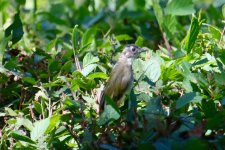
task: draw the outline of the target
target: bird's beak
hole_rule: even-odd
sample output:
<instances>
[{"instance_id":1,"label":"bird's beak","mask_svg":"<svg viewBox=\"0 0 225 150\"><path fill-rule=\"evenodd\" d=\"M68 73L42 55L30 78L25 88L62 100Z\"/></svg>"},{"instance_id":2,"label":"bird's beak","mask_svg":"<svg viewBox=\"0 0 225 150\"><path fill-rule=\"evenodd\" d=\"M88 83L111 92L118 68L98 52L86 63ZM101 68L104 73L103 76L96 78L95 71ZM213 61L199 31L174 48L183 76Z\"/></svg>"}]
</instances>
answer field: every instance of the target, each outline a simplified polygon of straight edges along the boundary
<instances>
[{"instance_id":1,"label":"bird's beak","mask_svg":"<svg viewBox=\"0 0 225 150\"><path fill-rule=\"evenodd\" d=\"M139 54L140 53L147 51L147 49L145 48L140 48L139 50Z\"/></svg>"}]
</instances>

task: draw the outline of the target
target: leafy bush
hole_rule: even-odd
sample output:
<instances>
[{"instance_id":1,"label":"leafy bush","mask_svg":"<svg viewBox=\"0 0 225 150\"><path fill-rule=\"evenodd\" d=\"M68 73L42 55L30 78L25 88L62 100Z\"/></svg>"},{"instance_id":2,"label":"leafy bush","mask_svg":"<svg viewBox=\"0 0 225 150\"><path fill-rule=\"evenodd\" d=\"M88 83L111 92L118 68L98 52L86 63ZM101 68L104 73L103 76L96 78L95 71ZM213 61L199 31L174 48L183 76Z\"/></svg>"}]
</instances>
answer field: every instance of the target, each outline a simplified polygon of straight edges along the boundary
<instances>
[{"instance_id":1,"label":"leafy bush","mask_svg":"<svg viewBox=\"0 0 225 150\"><path fill-rule=\"evenodd\" d=\"M0 149L7 149L112 149L206 149L225 149L225 140L224 136L225 124L224 120L225 116L225 48L224 33L225 1L175 0L168 1L164 0L141 1L135 0L106 1L102 0L57 0L53 1L29 0L0 0L0 7L0 132ZM149 50L134 61L133 68L135 83L123 106L119 108L112 102L100 117L96 112L96 97L107 81L111 69L123 47L129 43L134 43L139 46L144 47Z\"/></svg>"}]
</instances>

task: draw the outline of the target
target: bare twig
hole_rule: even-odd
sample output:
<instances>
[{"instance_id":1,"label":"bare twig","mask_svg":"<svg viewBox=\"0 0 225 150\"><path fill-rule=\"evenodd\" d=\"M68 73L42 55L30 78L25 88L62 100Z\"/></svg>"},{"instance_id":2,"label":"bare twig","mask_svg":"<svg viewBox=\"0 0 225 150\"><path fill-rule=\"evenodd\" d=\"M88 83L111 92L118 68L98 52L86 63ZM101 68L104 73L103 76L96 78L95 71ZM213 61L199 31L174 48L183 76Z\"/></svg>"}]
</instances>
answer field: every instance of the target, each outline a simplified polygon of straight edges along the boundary
<instances>
[{"instance_id":1,"label":"bare twig","mask_svg":"<svg viewBox=\"0 0 225 150\"><path fill-rule=\"evenodd\" d=\"M164 31L162 34L164 42L165 42L166 49L168 50L169 56L171 56L171 47L167 39L166 34Z\"/></svg>"},{"instance_id":2,"label":"bare twig","mask_svg":"<svg viewBox=\"0 0 225 150\"><path fill-rule=\"evenodd\" d=\"M29 111L30 109L29 113L30 111L30 115L31 117L33 123L34 121L34 115L33 111L32 106L33 105L29 104Z\"/></svg>"},{"instance_id":3,"label":"bare twig","mask_svg":"<svg viewBox=\"0 0 225 150\"><path fill-rule=\"evenodd\" d=\"M75 51L74 53L74 58L76 66L79 71L81 71L81 66L77 55Z\"/></svg>"}]
</instances>

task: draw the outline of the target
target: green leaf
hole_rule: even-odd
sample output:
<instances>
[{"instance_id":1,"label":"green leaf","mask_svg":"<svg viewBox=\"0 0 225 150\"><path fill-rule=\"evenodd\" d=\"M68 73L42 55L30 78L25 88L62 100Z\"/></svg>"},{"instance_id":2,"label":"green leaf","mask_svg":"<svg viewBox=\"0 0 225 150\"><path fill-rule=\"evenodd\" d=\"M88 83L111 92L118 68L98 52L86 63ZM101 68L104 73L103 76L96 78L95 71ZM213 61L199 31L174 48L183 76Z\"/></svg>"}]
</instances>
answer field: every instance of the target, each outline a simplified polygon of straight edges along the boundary
<instances>
[{"instance_id":1,"label":"green leaf","mask_svg":"<svg viewBox=\"0 0 225 150\"><path fill-rule=\"evenodd\" d=\"M208 24L204 23L204 25L208 26L208 29L211 34L211 35L215 40L216 38L218 42L219 41L221 37L221 33L220 29L213 25Z\"/></svg>"},{"instance_id":2,"label":"green leaf","mask_svg":"<svg viewBox=\"0 0 225 150\"><path fill-rule=\"evenodd\" d=\"M115 102L115 101L110 98L109 96L105 95L104 98L106 102L105 108L98 121L98 125L102 125L107 123L111 123L109 122L116 120L120 118L120 112L119 108Z\"/></svg>"},{"instance_id":3,"label":"green leaf","mask_svg":"<svg viewBox=\"0 0 225 150\"><path fill-rule=\"evenodd\" d=\"M135 45L139 46L140 48L143 44L144 40L141 36L138 36L137 40L135 41Z\"/></svg>"},{"instance_id":4,"label":"green leaf","mask_svg":"<svg viewBox=\"0 0 225 150\"><path fill-rule=\"evenodd\" d=\"M225 86L225 80L224 76L225 78L225 73L224 72L222 73L217 73L213 76L215 76L215 80L218 86L219 85Z\"/></svg>"},{"instance_id":5,"label":"green leaf","mask_svg":"<svg viewBox=\"0 0 225 150\"><path fill-rule=\"evenodd\" d=\"M13 44L17 43L23 36L24 32L23 30L23 26L22 22L20 18L20 14L19 12L15 14L13 23L5 30L5 36L7 37L11 35L12 33L12 40L11 38L12 44Z\"/></svg>"},{"instance_id":6,"label":"green leaf","mask_svg":"<svg viewBox=\"0 0 225 150\"><path fill-rule=\"evenodd\" d=\"M97 32L98 31L94 28L90 28L87 30L86 31L83 36L82 39L81 44L82 42L82 47L83 47L91 43L92 43L93 40L95 40L95 36Z\"/></svg>"},{"instance_id":7,"label":"green leaf","mask_svg":"<svg viewBox=\"0 0 225 150\"><path fill-rule=\"evenodd\" d=\"M8 114L10 116L17 116L18 115L15 111L10 108L6 107L5 110Z\"/></svg>"},{"instance_id":8,"label":"green leaf","mask_svg":"<svg viewBox=\"0 0 225 150\"><path fill-rule=\"evenodd\" d=\"M144 70L146 71L145 74L152 82L156 82L159 78L161 74L161 69L160 67L161 61L159 57L152 57L151 59L144 64Z\"/></svg>"},{"instance_id":9,"label":"green leaf","mask_svg":"<svg viewBox=\"0 0 225 150\"><path fill-rule=\"evenodd\" d=\"M117 39L115 40L122 41L126 41L134 39L130 36L126 34L122 34L120 35L119 35L115 37Z\"/></svg>"},{"instance_id":10,"label":"green leaf","mask_svg":"<svg viewBox=\"0 0 225 150\"><path fill-rule=\"evenodd\" d=\"M36 82L34 78L30 77L23 77L22 80L26 83L28 83L32 85L36 84Z\"/></svg>"},{"instance_id":11,"label":"green leaf","mask_svg":"<svg viewBox=\"0 0 225 150\"><path fill-rule=\"evenodd\" d=\"M76 51L80 48L80 38L82 34L82 32L78 29L78 25L75 25L72 32L72 40L73 50Z\"/></svg>"},{"instance_id":12,"label":"green leaf","mask_svg":"<svg viewBox=\"0 0 225 150\"><path fill-rule=\"evenodd\" d=\"M8 41L10 41L12 37L12 36L5 37L5 35L2 29L1 28L0 26L0 65L2 65L3 59L7 44L8 44Z\"/></svg>"},{"instance_id":13,"label":"green leaf","mask_svg":"<svg viewBox=\"0 0 225 150\"><path fill-rule=\"evenodd\" d=\"M55 39L50 41L47 46L46 51L49 52L50 52L54 54L55 53L57 52L55 52L53 53L53 48L54 48L56 44L58 39L57 38Z\"/></svg>"},{"instance_id":14,"label":"green leaf","mask_svg":"<svg viewBox=\"0 0 225 150\"><path fill-rule=\"evenodd\" d=\"M94 73L90 74L89 73L88 78L94 79L97 78L104 79L108 79L108 78L107 74L106 74L102 72L96 72Z\"/></svg>"},{"instance_id":15,"label":"green leaf","mask_svg":"<svg viewBox=\"0 0 225 150\"><path fill-rule=\"evenodd\" d=\"M225 3L222 7L222 13L224 20L225 18Z\"/></svg>"},{"instance_id":16,"label":"green leaf","mask_svg":"<svg viewBox=\"0 0 225 150\"><path fill-rule=\"evenodd\" d=\"M10 134L12 137L13 138L16 140L22 141L30 143L35 144L35 142L26 136L22 135L20 134L22 133L15 132L11 132L11 134Z\"/></svg>"},{"instance_id":17,"label":"green leaf","mask_svg":"<svg viewBox=\"0 0 225 150\"><path fill-rule=\"evenodd\" d=\"M50 123L46 131L45 130L45 134L47 134L51 132L52 132L53 129L56 128L60 121L61 117L62 116L58 114L58 115L51 116L50 121Z\"/></svg>"},{"instance_id":18,"label":"green leaf","mask_svg":"<svg viewBox=\"0 0 225 150\"><path fill-rule=\"evenodd\" d=\"M94 57L91 53L87 53L83 59L83 67L85 67L89 65L89 64L93 64L94 63L99 62L99 58L95 56Z\"/></svg>"},{"instance_id":19,"label":"green leaf","mask_svg":"<svg viewBox=\"0 0 225 150\"><path fill-rule=\"evenodd\" d=\"M34 109L40 114L42 114L42 107L40 103L35 101L33 102L34 106Z\"/></svg>"},{"instance_id":20,"label":"green leaf","mask_svg":"<svg viewBox=\"0 0 225 150\"><path fill-rule=\"evenodd\" d=\"M39 138L43 138L47 129L50 124L50 118L46 118L46 119L41 120L34 123L34 127L30 134L31 134L31 138L33 141L37 141Z\"/></svg>"},{"instance_id":21,"label":"green leaf","mask_svg":"<svg viewBox=\"0 0 225 150\"><path fill-rule=\"evenodd\" d=\"M32 131L33 127L32 122L30 120L23 118L17 118L16 125L20 127L21 126L23 125L25 127L29 130Z\"/></svg>"},{"instance_id":22,"label":"green leaf","mask_svg":"<svg viewBox=\"0 0 225 150\"><path fill-rule=\"evenodd\" d=\"M192 102L201 102L202 98L202 96L200 96L200 94L196 92L189 92L191 93L187 93L182 96L177 100L176 105L176 109L178 109Z\"/></svg>"},{"instance_id":23,"label":"green leaf","mask_svg":"<svg viewBox=\"0 0 225 150\"><path fill-rule=\"evenodd\" d=\"M73 68L73 62L74 61L70 60L68 61L61 67L61 71L64 71L70 73L68 72L73 72L74 71Z\"/></svg>"},{"instance_id":24,"label":"green leaf","mask_svg":"<svg viewBox=\"0 0 225 150\"><path fill-rule=\"evenodd\" d=\"M152 0L152 4L155 15L158 22L159 26L162 32L163 22L163 13L162 9L159 4L159 1L157 0Z\"/></svg>"},{"instance_id":25,"label":"green leaf","mask_svg":"<svg viewBox=\"0 0 225 150\"><path fill-rule=\"evenodd\" d=\"M193 17L191 22L191 26L190 26L189 30L185 39L185 43L184 48L187 52L187 53L191 53L190 52L194 45L200 30L202 24L202 20L200 21L195 17Z\"/></svg>"},{"instance_id":26,"label":"green leaf","mask_svg":"<svg viewBox=\"0 0 225 150\"><path fill-rule=\"evenodd\" d=\"M180 16L189 15L195 13L195 11L192 0L173 0L169 1L165 9L165 13L168 14Z\"/></svg>"},{"instance_id":27,"label":"green leaf","mask_svg":"<svg viewBox=\"0 0 225 150\"><path fill-rule=\"evenodd\" d=\"M83 76L87 76L89 74L94 70L96 69L97 65L98 64L91 64L89 65L84 68L83 68L81 72Z\"/></svg>"},{"instance_id":28,"label":"green leaf","mask_svg":"<svg viewBox=\"0 0 225 150\"><path fill-rule=\"evenodd\" d=\"M69 107L69 109L73 110L77 110L80 106L80 104L76 101L70 99L66 99L64 102L65 106Z\"/></svg>"}]
</instances>

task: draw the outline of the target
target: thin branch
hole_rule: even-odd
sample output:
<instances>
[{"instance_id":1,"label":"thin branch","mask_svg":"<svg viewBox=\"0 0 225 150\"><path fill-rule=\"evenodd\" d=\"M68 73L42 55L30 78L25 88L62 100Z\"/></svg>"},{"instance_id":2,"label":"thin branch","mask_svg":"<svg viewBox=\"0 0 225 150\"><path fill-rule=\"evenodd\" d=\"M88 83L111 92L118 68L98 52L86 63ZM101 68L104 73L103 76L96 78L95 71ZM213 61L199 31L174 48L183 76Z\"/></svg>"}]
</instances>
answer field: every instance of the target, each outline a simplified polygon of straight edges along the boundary
<instances>
[{"instance_id":1,"label":"thin branch","mask_svg":"<svg viewBox=\"0 0 225 150\"><path fill-rule=\"evenodd\" d=\"M74 54L74 58L77 69L80 71L82 70L81 67L78 57L75 51Z\"/></svg>"},{"instance_id":2,"label":"thin branch","mask_svg":"<svg viewBox=\"0 0 225 150\"><path fill-rule=\"evenodd\" d=\"M74 131L73 133L73 129L70 127L68 126L70 125L65 124L64 125L69 132L70 134L76 142L78 146L79 150L81 147L81 146L79 142L79 137Z\"/></svg>"},{"instance_id":3,"label":"thin branch","mask_svg":"<svg viewBox=\"0 0 225 150\"><path fill-rule=\"evenodd\" d=\"M164 42L165 42L166 50L167 48L170 58L171 56L171 47L167 39L166 34L164 31L162 34Z\"/></svg>"},{"instance_id":4,"label":"thin branch","mask_svg":"<svg viewBox=\"0 0 225 150\"><path fill-rule=\"evenodd\" d=\"M33 105L29 104L29 110L32 121L33 123L34 121L34 113L32 107L32 106Z\"/></svg>"}]
</instances>

